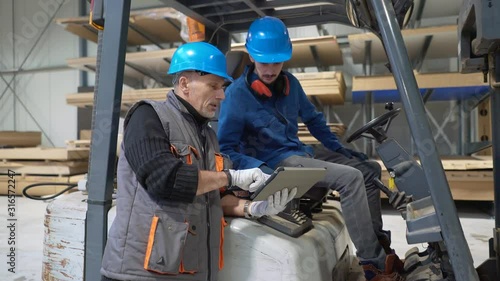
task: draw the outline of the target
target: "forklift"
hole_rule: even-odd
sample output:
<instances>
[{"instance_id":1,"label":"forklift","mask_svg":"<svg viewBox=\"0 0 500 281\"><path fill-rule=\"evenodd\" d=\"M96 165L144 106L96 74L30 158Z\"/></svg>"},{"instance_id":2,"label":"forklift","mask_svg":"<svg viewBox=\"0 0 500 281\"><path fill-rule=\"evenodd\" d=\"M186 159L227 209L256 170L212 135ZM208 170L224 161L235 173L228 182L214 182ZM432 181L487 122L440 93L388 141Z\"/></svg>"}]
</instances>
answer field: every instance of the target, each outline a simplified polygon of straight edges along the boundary
<instances>
[{"instance_id":1,"label":"forklift","mask_svg":"<svg viewBox=\"0 0 500 281\"><path fill-rule=\"evenodd\" d=\"M388 106L388 112L374 119L348 137L349 142L365 136L377 142L377 152L396 183L397 190L388 190L381 182L378 187L387 194L392 205L403 213L407 226L407 239L409 243L429 243L426 252L410 251L406 256L405 268L410 272L406 280L457 280L462 281L499 280L500 258L500 213L495 207L495 227L490 243L490 258L476 269L466 241L426 115L423 102L411 66L401 32L413 9L413 0L336 0L316 1L294 0L252 1L210 1L194 0L188 1L160 0L165 4L206 26L208 35L223 53L230 51L231 33L245 31L257 16L271 15L282 19L288 27L334 23L344 24L370 30L382 40L389 61L387 65L393 74L421 164L417 163L395 140L386 135L391 121L402 111ZM73 269L80 277L55 275L54 265L61 263L62 257L50 256L51 248L44 249L43 280L100 280L100 268L107 237L108 224L115 216L112 209L117 136L120 112L127 34L131 0L92 0L91 21L99 29L98 64L93 112L92 129L100 131L100 140L93 140L98 135L93 133L87 187L88 195L68 195L54 201L47 209L47 214L66 213L69 207L78 221L72 229L61 226L58 233L46 230L45 245L57 245L70 230L79 237L80 249L73 249L73 259L79 259ZM345 233L341 233L343 222L337 205L330 202L325 204L323 212L313 217L313 223L304 218L303 223L308 223L308 231L297 231L297 222L281 215L282 227L273 227L273 223L251 221L240 218L233 218L226 237L234 237L233 244L225 245L226 261L233 262L222 271L221 280L281 280L344 280L349 269L351 250ZM461 72L482 72L490 85L492 124L500 123L500 98L495 95L500 93L500 32L500 0L465 0L460 13L458 28ZM500 129L493 127L493 148L494 182L499 184L500 142ZM262 271L267 261L279 264L288 263L289 268L282 268L281 275L271 274L259 276L244 274ZM251 253L234 250L241 245L247 245ZM256 268L243 268L237 264L243 260ZM237 231L246 228L245 242ZM495 191L495 202L500 202L500 192ZM290 249L284 254L275 249ZM335 253L335 259L324 255ZM277 247L266 251L271 244ZM261 262L263 256L271 257ZM288 211L296 212L293 206ZM274 269L268 266L267 273Z\"/></svg>"}]
</instances>

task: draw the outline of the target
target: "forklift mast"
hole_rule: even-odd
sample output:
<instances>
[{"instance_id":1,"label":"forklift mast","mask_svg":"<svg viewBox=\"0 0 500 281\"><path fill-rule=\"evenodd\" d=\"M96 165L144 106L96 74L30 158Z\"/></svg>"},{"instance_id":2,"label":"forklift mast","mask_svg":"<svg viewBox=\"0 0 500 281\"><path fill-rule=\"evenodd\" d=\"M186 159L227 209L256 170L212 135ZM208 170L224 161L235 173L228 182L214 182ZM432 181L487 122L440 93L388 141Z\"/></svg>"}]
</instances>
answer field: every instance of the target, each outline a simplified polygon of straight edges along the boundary
<instances>
[{"instance_id":1,"label":"forklift mast","mask_svg":"<svg viewBox=\"0 0 500 281\"><path fill-rule=\"evenodd\" d=\"M425 111L424 104L415 78L401 32L413 8L413 0L290 0L256 1L247 0L235 1L215 1L193 0L188 1L160 0L164 4L205 25L207 37L225 54L230 48L231 33L246 31L255 18L268 15L280 18L289 27L335 23L349 25L370 30L382 40L401 98L402 103L430 190L433 203L448 251L456 280L465 281L479 280L457 213ZM126 45L131 0L92 0L95 10L92 19L96 26L105 26L99 33L98 62L92 129L100 134L92 134L88 188L88 207L86 217L85 259L84 280L101 280L100 267L106 242L108 221L107 215L112 203L113 179L116 154L116 147L122 91ZM469 34L461 48L467 51L467 46L473 46L463 56L488 57L488 67L482 67L492 81L492 124L500 122L500 101L496 95L500 90L496 81L500 81L499 69L494 67L500 61L500 57L495 44L488 44L473 36L483 36L496 42L496 38L487 37L498 28L500 0L465 0L464 11L460 16L461 23L466 23L457 31ZM493 142L494 167L500 158L499 145ZM493 127L493 141L500 141L500 129ZM497 232L500 216L496 215L495 245L499 245ZM494 181L500 180L497 170L494 168ZM495 203L500 195L495 191ZM476 18L483 24L476 24ZM493 15L485 19L483 15Z\"/></svg>"},{"instance_id":2,"label":"forklift mast","mask_svg":"<svg viewBox=\"0 0 500 281\"><path fill-rule=\"evenodd\" d=\"M484 74L484 80L489 82L490 88L489 92L491 108L491 124L497 124L500 119L500 37L499 31L500 23L500 0L465 0L459 15L458 22L458 31L460 68L462 73L481 72ZM477 269L481 280L499 280L500 264L500 209L498 205L500 202L500 172L498 168L500 164L500 130L499 126L492 126L492 141L486 145L492 145L493 151L494 206L495 226L493 230L493 238L490 239L490 253L491 257L480 265Z\"/></svg>"}]
</instances>

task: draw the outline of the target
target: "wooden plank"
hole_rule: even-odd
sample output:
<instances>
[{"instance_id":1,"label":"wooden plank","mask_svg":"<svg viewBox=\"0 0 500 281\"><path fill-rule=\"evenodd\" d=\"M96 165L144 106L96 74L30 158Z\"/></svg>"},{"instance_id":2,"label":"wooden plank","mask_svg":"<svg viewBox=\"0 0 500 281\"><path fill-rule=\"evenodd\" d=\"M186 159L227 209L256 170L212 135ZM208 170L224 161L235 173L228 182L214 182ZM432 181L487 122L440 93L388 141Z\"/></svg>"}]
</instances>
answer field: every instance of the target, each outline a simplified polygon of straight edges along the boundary
<instances>
[{"instance_id":1,"label":"wooden plank","mask_svg":"<svg viewBox=\"0 0 500 281\"><path fill-rule=\"evenodd\" d=\"M461 159L463 160L458 159L452 160L442 159L443 168L446 170L489 170L493 169L493 163L491 159L489 160L475 160L471 159L469 160Z\"/></svg>"},{"instance_id":2,"label":"wooden plank","mask_svg":"<svg viewBox=\"0 0 500 281\"><path fill-rule=\"evenodd\" d=\"M448 26L442 26L413 29L409 29L401 30L410 60L414 61L420 54L425 41L426 36L433 36L426 55L426 59L458 57L458 53L457 44L458 46L457 25L450 25ZM371 42L371 49L370 57L372 63L384 63L388 61L384 48L380 39L369 31L368 33L352 34L348 36L349 44L351 51L354 64L360 64L365 62L366 46L366 42Z\"/></svg>"},{"instance_id":3,"label":"wooden plank","mask_svg":"<svg viewBox=\"0 0 500 281\"><path fill-rule=\"evenodd\" d=\"M91 142L90 140L68 140L65 142L67 146L67 148L73 149L71 148L90 148Z\"/></svg>"},{"instance_id":4,"label":"wooden plank","mask_svg":"<svg viewBox=\"0 0 500 281\"><path fill-rule=\"evenodd\" d=\"M311 136L299 136L299 139L302 143L307 144L318 144L320 143L315 137Z\"/></svg>"},{"instance_id":5,"label":"wooden plank","mask_svg":"<svg viewBox=\"0 0 500 281\"><path fill-rule=\"evenodd\" d=\"M78 149L56 148L45 148L37 147L35 148L22 148L4 149L0 149L0 159L11 160L59 160L64 161L82 159L88 159L89 155L89 149Z\"/></svg>"},{"instance_id":6,"label":"wooden plank","mask_svg":"<svg viewBox=\"0 0 500 281\"><path fill-rule=\"evenodd\" d=\"M33 132L25 131L27 132L13 131L0 131L0 147L10 146L13 147L33 147L37 146L41 144L41 132Z\"/></svg>"},{"instance_id":7,"label":"wooden plank","mask_svg":"<svg viewBox=\"0 0 500 281\"><path fill-rule=\"evenodd\" d=\"M133 24L135 28L129 28L127 42L130 46L154 44L135 30L138 29L152 38L158 43L173 43L182 41L179 30L180 24L178 19L182 14L174 9L166 7L164 8L148 9L130 12L129 25ZM88 16L83 17L61 18L54 21L62 26L69 32L83 38L97 43L97 31L93 27L89 25Z\"/></svg>"},{"instance_id":8,"label":"wooden plank","mask_svg":"<svg viewBox=\"0 0 500 281\"><path fill-rule=\"evenodd\" d=\"M83 140L90 140L91 138L91 130L80 130L80 138L78 139Z\"/></svg>"},{"instance_id":9,"label":"wooden plank","mask_svg":"<svg viewBox=\"0 0 500 281\"><path fill-rule=\"evenodd\" d=\"M83 179L85 175L80 175L69 177L62 177L40 176L23 176L19 175L15 177L15 193L17 196L21 196L24 189L29 185L40 183L70 183L77 184L78 180ZM52 195L65 189L68 186L56 185L45 185L31 188L28 192L29 195L38 196ZM9 195L8 177L4 175L0 175L0 195Z\"/></svg>"},{"instance_id":10,"label":"wooden plank","mask_svg":"<svg viewBox=\"0 0 500 281\"><path fill-rule=\"evenodd\" d=\"M138 101L145 99L160 100L158 101L165 100L168 92L172 88L156 88L152 89L146 89L126 91L122 93L122 104L133 104ZM89 107L93 106L94 98L94 93L80 93L76 94L72 94L66 95L66 100L68 104L80 107Z\"/></svg>"},{"instance_id":11,"label":"wooden plank","mask_svg":"<svg viewBox=\"0 0 500 281\"><path fill-rule=\"evenodd\" d=\"M419 88L432 88L455 87L482 86L489 85L483 81L483 73L477 73L463 74L461 73L415 73L415 77ZM352 86L352 91L367 91L390 90L395 90L397 89L393 75L385 75L383 76L357 76L353 77Z\"/></svg>"},{"instance_id":12,"label":"wooden plank","mask_svg":"<svg viewBox=\"0 0 500 281\"><path fill-rule=\"evenodd\" d=\"M308 80L316 80L329 79L333 79L338 81L342 80L339 78L341 78L342 72L328 71L324 71L326 72L311 72L293 73L293 74L296 78L302 82Z\"/></svg>"},{"instance_id":13,"label":"wooden plank","mask_svg":"<svg viewBox=\"0 0 500 281\"><path fill-rule=\"evenodd\" d=\"M0 161L0 174L7 174L9 170L22 175L46 175L65 176L86 173L88 170L88 161L65 161L61 162L57 161Z\"/></svg>"}]
</instances>

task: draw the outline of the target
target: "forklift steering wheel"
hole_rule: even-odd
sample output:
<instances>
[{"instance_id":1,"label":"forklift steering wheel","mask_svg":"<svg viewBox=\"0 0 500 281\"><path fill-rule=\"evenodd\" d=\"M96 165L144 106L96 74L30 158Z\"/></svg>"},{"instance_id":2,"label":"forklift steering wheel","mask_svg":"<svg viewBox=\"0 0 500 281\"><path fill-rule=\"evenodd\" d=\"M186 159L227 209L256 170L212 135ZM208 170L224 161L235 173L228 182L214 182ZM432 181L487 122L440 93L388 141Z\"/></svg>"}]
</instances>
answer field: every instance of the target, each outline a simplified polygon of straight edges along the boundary
<instances>
[{"instance_id":1,"label":"forklift steering wheel","mask_svg":"<svg viewBox=\"0 0 500 281\"><path fill-rule=\"evenodd\" d=\"M400 113L401 109L397 108L390 111L372 120L356 131L347 138L347 144L360 138L361 137L365 137L371 139L375 139L378 143L382 143L387 137L386 133L391 122L393 118L394 118Z\"/></svg>"}]
</instances>

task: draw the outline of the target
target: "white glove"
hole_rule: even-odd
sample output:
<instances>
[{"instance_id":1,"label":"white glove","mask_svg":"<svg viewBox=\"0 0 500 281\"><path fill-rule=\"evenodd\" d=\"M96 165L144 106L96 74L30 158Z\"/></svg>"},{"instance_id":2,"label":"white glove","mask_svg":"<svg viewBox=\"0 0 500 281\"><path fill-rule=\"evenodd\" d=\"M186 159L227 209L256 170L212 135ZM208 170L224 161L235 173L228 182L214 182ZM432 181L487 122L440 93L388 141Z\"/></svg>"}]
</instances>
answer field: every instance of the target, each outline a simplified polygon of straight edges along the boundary
<instances>
[{"instance_id":1,"label":"white glove","mask_svg":"<svg viewBox=\"0 0 500 281\"><path fill-rule=\"evenodd\" d=\"M295 196L297 192L297 188L293 188L289 193L287 188L285 188L280 191L277 191L274 195L270 195L267 201L260 201L252 202L249 207L249 212L251 216L256 217L260 217L266 215L275 215L284 210L286 206Z\"/></svg>"},{"instance_id":2,"label":"white glove","mask_svg":"<svg viewBox=\"0 0 500 281\"><path fill-rule=\"evenodd\" d=\"M238 170L234 170L230 169L228 170L231 176L231 182L232 186L236 186L244 190L251 192L255 192L258 187L267 180L271 176L264 173L258 168L251 168L253 169Z\"/></svg>"}]
</instances>

